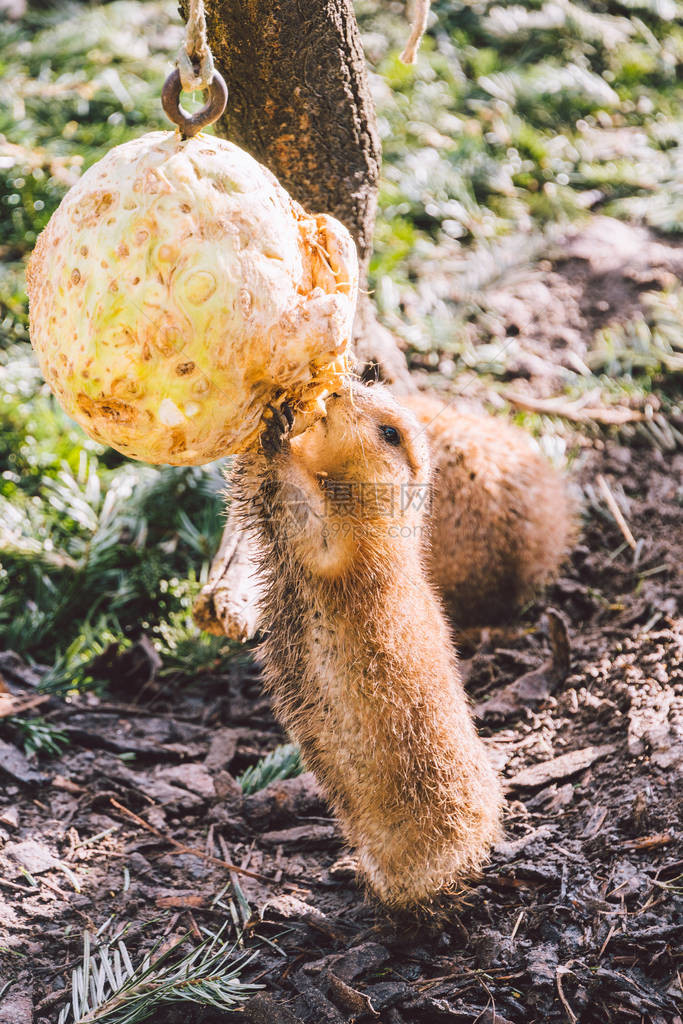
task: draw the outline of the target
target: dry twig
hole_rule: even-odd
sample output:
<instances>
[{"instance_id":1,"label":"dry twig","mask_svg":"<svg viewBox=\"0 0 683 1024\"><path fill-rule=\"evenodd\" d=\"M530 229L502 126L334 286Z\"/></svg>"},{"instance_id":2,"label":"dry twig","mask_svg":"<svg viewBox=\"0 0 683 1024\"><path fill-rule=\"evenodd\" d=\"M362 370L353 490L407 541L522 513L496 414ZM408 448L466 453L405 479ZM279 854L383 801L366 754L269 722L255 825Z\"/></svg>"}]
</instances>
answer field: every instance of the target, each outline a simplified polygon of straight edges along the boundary
<instances>
[{"instance_id":1,"label":"dry twig","mask_svg":"<svg viewBox=\"0 0 683 1024\"><path fill-rule=\"evenodd\" d=\"M0 718L19 715L44 703L51 699L49 694L41 694L32 696L25 698L20 698L8 693L0 693Z\"/></svg>"},{"instance_id":2,"label":"dry twig","mask_svg":"<svg viewBox=\"0 0 683 1024\"><path fill-rule=\"evenodd\" d=\"M525 395L509 390L500 391L501 397L509 403L525 410L547 415L553 415L579 423L594 422L607 425L620 425L630 422L638 422L645 419L644 414L637 410L616 406L594 407L571 402L560 396L553 398L546 399Z\"/></svg>"},{"instance_id":3,"label":"dry twig","mask_svg":"<svg viewBox=\"0 0 683 1024\"><path fill-rule=\"evenodd\" d=\"M562 978L564 975L572 973L567 966L558 965L556 969L556 985L560 999L571 1022L571 1024L575 1024L578 1018L571 1008L562 988Z\"/></svg>"},{"instance_id":4,"label":"dry twig","mask_svg":"<svg viewBox=\"0 0 683 1024\"><path fill-rule=\"evenodd\" d=\"M110 796L110 803L117 809L141 827L145 829L175 848L179 852L194 855L205 861L224 868L229 871L239 873L274 886L276 884L274 880L260 873L244 869L229 862L213 856L197 848L190 847L176 840L171 836L157 829L121 804L114 798Z\"/></svg>"},{"instance_id":5,"label":"dry twig","mask_svg":"<svg viewBox=\"0 0 683 1024\"><path fill-rule=\"evenodd\" d=\"M629 547L634 551L637 549L637 543L609 487L605 478L602 474L598 474L596 481L601 494L624 538Z\"/></svg>"}]
</instances>

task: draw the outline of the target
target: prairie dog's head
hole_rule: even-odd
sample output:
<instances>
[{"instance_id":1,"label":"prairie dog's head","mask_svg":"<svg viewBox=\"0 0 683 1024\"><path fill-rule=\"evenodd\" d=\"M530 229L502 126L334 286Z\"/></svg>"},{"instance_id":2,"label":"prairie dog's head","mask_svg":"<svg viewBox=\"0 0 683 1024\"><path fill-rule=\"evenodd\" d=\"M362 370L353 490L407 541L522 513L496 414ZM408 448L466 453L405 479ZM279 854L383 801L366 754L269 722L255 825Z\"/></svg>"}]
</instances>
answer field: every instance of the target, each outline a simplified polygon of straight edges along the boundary
<instances>
[{"instance_id":1,"label":"prairie dog's head","mask_svg":"<svg viewBox=\"0 0 683 1024\"><path fill-rule=\"evenodd\" d=\"M429 481L429 450L423 428L409 411L398 403L387 388L381 385L367 385L354 382L327 399L326 417L294 441L293 446L299 441L301 456L315 465L317 470L352 475L360 473L370 480L381 482L404 482Z\"/></svg>"},{"instance_id":2,"label":"prairie dog's head","mask_svg":"<svg viewBox=\"0 0 683 1024\"><path fill-rule=\"evenodd\" d=\"M331 579L370 563L375 566L394 558L405 558L406 547L420 553L430 495L430 464L428 444L423 429L411 413L399 405L387 389L379 385L365 386L354 382L328 399L326 417L291 441L291 468L300 503L301 532L292 538L294 550L311 571Z\"/></svg>"}]
</instances>

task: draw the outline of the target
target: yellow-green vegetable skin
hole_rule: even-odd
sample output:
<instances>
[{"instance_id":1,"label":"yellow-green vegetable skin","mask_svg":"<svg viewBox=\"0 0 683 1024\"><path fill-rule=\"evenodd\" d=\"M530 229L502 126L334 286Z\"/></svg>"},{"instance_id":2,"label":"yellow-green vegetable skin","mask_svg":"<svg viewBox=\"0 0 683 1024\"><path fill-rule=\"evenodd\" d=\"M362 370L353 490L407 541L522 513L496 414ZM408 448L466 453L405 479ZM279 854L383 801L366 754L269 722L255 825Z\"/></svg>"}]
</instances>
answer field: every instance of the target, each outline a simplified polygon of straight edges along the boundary
<instances>
[{"instance_id":1,"label":"yellow-green vegetable skin","mask_svg":"<svg viewBox=\"0 0 683 1024\"><path fill-rule=\"evenodd\" d=\"M178 133L154 132L118 147L87 171L66 196L38 240L28 268L31 338L45 377L64 409L94 438L133 458L155 463L200 464L254 445L265 405L290 401L302 426L319 414L324 397L338 386L345 371L357 290L357 258L349 232L333 217L308 215L285 191L270 172L238 147L224 140L201 135L183 142Z\"/></svg>"}]
</instances>

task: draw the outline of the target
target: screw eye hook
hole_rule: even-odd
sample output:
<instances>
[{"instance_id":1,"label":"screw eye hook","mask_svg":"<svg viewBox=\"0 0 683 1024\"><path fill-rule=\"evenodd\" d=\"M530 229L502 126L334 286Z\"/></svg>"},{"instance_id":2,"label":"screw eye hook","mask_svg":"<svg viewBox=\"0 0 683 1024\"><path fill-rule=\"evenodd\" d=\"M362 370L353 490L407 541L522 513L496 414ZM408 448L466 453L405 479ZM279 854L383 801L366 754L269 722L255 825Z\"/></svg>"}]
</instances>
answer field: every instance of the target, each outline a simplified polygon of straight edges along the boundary
<instances>
[{"instance_id":1,"label":"screw eye hook","mask_svg":"<svg viewBox=\"0 0 683 1024\"><path fill-rule=\"evenodd\" d=\"M190 116L179 103L182 89L180 74L177 68L169 74L162 89L161 100L163 110L171 121L179 127L183 139L191 138L204 128L213 123L221 116L225 109L228 97L228 88L221 74L214 69L208 89L208 98L203 107Z\"/></svg>"}]
</instances>

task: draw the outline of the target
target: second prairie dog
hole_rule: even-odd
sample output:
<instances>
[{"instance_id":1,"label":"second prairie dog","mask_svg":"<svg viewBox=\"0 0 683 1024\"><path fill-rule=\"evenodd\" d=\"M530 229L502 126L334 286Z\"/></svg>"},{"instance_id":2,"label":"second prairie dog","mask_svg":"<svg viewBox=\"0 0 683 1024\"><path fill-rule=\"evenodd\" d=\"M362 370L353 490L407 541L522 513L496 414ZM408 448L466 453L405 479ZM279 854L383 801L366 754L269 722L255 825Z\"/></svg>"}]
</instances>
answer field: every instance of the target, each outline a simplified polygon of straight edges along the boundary
<instances>
[{"instance_id":1,"label":"second prairie dog","mask_svg":"<svg viewBox=\"0 0 683 1024\"><path fill-rule=\"evenodd\" d=\"M428 904L436 895L450 891L482 865L499 830L501 787L473 723L461 681L449 629L425 570L426 496L430 473L428 444L414 417L397 403L385 388L354 385L328 400L326 418L292 441L271 436L263 452L240 456L233 477L233 498L243 518L256 531L264 590L260 624L265 638L261 647L265 681L277 716L301 747L307 767L314 771L358 859L360 874L379 898L391 906L409 908Z\"/></svg>"},{"instance_id":2,"label":"second prairie dog","mask_svg":"<svg viewBox=\"0 0 683 1024\"><path fill-rule=\"evenodd\" d=\"M526 433L497 417L468 413L422 394L400 398L423 425L430 443L434 471L429 568L434 583L455 626L491 624L509 616L541 586L553 579L576 534L576 513L563 476L535 449Z\"/></svg>"}]
</instances>

